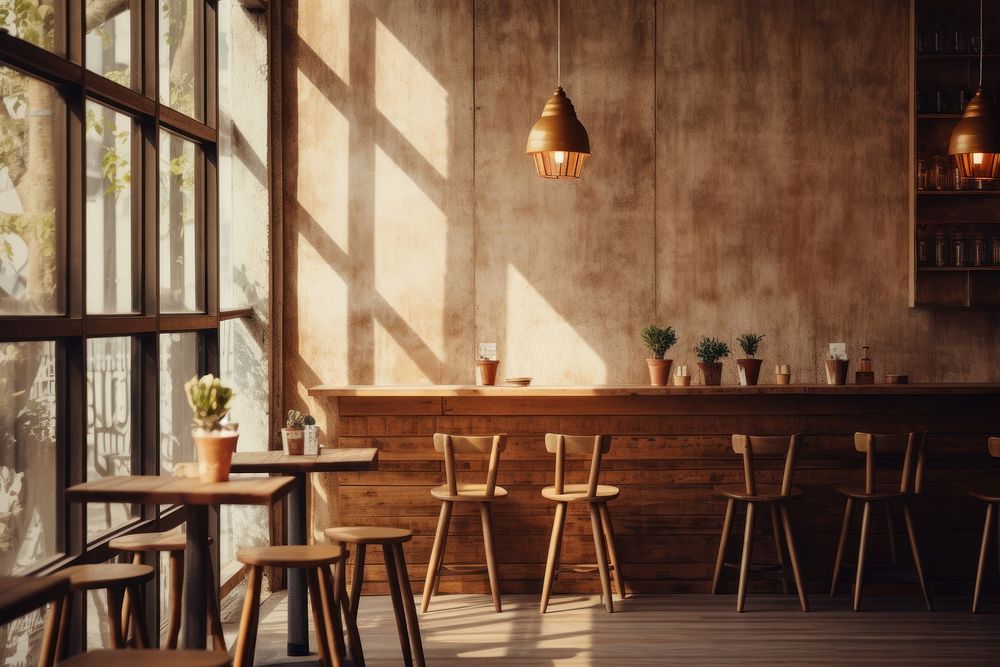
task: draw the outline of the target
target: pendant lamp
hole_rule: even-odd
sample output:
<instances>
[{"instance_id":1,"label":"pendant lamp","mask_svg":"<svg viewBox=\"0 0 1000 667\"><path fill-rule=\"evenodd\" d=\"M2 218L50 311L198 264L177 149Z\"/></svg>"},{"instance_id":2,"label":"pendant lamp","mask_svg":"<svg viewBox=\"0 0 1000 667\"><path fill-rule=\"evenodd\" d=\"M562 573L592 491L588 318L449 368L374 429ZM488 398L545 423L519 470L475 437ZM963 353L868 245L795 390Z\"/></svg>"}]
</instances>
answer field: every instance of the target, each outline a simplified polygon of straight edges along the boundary
<instances>
[{"instance_id":1,"label":"pendant lamp","mask_svg":"<svg viewBox=\"0 0 1000 667\"><path fill-rule=\"evenodd\" d=\"M948 153L955 156L961 177L977 179L993 179L997 177L1000 166L1000 134L989 100L984 96L982 87L984 47L983 40L983 0L980 0L979 47L979 86L975 95L966 106L963 116L952 131L949 143Z\"/></svg>"},{"instance_id":2,"label":"pendant lamp","mask_svg":"<svg viewBox=\"0 0 1000 667\"><path fill-rule=\"evenodd\" d=\"M534 159L536 170L540 177L552 179L572 179L579 178L586 159L590 154L590 144L587 131L577 118L574 107L561 86L561 0L557 0L557 89L546 104L539 119L531 129L527 142L526 153Z\"/></svg>"}]
</instances>

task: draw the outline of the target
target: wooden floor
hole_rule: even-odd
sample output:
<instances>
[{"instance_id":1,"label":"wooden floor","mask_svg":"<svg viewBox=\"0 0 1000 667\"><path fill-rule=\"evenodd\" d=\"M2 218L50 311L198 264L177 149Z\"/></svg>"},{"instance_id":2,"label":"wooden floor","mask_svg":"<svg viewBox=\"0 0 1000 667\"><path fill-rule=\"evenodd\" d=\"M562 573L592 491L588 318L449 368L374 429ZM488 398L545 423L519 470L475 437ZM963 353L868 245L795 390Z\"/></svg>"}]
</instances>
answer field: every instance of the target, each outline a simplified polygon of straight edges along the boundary
<instances>
[{"instance_id":1,"label":"wooden floor","mask_svg":"<svg viewBox=\"0 0 1000 667\"><path fill-rule=\"evenodd\" d=\"M555 595L548 614L539 615L537 595L504 596L505 612L495 615L487 595L445 595L435 598L430 611L420 617L427 665L589 665L818 664L997 665L1000 652L1000 600L991 600L984 614L970 615L967 599L938 600L939 612L924 612L918 599L871 598L869 611L853 614L848 598L812 597L813 613L801 614L793 597L751 595L746 614L736 614L734 596L670 595L636 595L618 604L620 611L608 616L596 596ZM359 620L368 666L401 665L389 597L363 597ZM304 664L315 661L285 658L285 593L277 593L264 602L257 653L258 665ZM227 636L235 634L236 624L227 624Z\"/></svg>"}]
</instances>

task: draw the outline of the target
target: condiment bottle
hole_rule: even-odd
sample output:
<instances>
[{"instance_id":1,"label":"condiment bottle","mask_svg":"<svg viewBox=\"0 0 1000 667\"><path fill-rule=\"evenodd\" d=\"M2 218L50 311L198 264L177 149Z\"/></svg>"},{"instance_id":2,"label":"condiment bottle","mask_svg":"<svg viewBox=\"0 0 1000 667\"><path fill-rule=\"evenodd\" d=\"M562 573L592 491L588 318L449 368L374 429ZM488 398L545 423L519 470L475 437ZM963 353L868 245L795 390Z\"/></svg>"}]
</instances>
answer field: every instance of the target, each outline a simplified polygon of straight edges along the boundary
<instances>
[{"instance_id":1,"label":"condiment bottle","mask_svg":"<svg viewBox=\"0 0 1000 667\"><path fill-rule=\"evenodd\" d=\"M935 266L940 267L946 266L948 262L948 246L944 231L939 227L935 235Z\"/></svg>"}]
</instances>

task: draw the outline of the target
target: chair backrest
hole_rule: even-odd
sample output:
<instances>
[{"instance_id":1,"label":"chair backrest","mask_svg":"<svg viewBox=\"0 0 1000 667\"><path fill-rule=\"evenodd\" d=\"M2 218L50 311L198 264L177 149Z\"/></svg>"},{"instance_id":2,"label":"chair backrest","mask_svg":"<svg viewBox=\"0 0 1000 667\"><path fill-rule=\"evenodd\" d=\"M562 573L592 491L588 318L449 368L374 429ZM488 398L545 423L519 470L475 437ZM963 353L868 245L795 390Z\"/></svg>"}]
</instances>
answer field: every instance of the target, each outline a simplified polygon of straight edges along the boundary
<instances>
[{"instance_id":1,"label":"chair backrest","mask_svg":"<svg viewBox=\"0 0 1000 667\"><path fill-rule=\"evenodd\" d=\"M1000 457L1000 437L990 437L988 441L988 450L992 457Z\"/></svg>"},{"instance_id":2,"label":"chair backrest","mask_svg":"<svg viewBox=\"0 0 1000 667\"><path fill-rule=\"evenodd\" d=\"M865 492L870 494L875 492L876 472L876 460L879 455L903 456L901 471L899 491L903 493L921 493L924 471L926 432L915 432L899 434L878 434L857 432L855 436L855 447L857 451L866 454Z\"/></svg>"},{"instance_id":3,"label":"chair backrest","mask_svg":"<svg viewBox=\"0 0 1000 667\"><path fill-rule=\"evenodd\" d=\"M780 492L782 496L789 495L792 487L793 470L796 453L801 441L801 434L794 434L787 436L759 436L736 434L732 435L732 445L734 452L743 456L745 481L747 494L752 495L757 494L754 464L754 455L770 456L783 455L785 459Z\"/></svg>"},{"instance_id":4,"label":"chair backrest","mask_svg":"<svg viewBox=\"0 0 1000 667\"><path fill-rule=\"evenodd\" d=\"M446 479L450 495L458 495L458 484L455 460L455 454L477 454L484 455L489 454L489 461L486 485L486 495L490 496L494 495L497 475L501 453L506 449L507 434L499 434L491 436L470 436L435 433L433 437L435 450L444 454Z\"/></svg>"},{"instance_id":5,"label":"chair backrest","mask_svg":"<svg viewBox=\"0 0 1000 667\"><path fill-rule=\"evenodd\" d=\"M564 492L565 478L565 460L567 455L576 457L589 456L591 461L588 477L588 496L596 496L602 456L610 450L611 442L611 436L607 435L581 436L548 433L545 437L545 444L547 452L556 454L555 485L555 491L558 495Z\"/></svg>"}]
</instances>

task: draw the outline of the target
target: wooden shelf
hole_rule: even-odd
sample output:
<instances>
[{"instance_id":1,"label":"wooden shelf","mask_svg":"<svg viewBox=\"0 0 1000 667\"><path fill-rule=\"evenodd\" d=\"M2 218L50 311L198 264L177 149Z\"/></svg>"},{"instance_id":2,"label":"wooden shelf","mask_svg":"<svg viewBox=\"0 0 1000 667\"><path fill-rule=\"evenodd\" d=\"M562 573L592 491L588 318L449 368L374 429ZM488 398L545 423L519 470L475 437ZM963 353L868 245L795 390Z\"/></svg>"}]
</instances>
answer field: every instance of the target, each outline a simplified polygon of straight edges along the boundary
<instances>
[{"instance_id":1,"label":"wooden shelf","mask_svg":"<svg viewBox=\"0 0 1000 667\"><path fill-rule=\"evenodd\" d=\"M917 196L1000 196L1000 190L917 190Z\"/></svg>"},{"instance_id":2,"label":"wooden shelf","mask_svg":"<svg viewBox=\"0 0 1000 667\"><path fill-rule=\"evenodd\" d=\"M940 113L917 113L917 119L940 120L961 119L964 114L958 113L948 113L944 114Z\"/></svg>"},{"instance_id":3,"label":"wooden shelf","mask_svg":"<svg viewBox=\"0 0 1000 667\"><path fill-rule=\"evenodd\" d=\"M954 62L971 61L978 62L979 58L979 54L973 54L968 53L964 54L917 54L917 62L935 63L933 62ZM984 54L984 60L994 60L1000 58L999 54Z\"/></svg>"},{"instance_id":4,"label":"wooden shelf","mask_svg":"<svg viewBox=\"0 0 1000 667\"><path fill-rule=\"evenodd\" d=\"M943 267L938 267L917 267L917 271L948 272L986 271L1000 271L1000 266L982 266L976 267L972 266L968 267L953 267L949 266Z\"/></svg>"}]
</instances>

